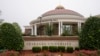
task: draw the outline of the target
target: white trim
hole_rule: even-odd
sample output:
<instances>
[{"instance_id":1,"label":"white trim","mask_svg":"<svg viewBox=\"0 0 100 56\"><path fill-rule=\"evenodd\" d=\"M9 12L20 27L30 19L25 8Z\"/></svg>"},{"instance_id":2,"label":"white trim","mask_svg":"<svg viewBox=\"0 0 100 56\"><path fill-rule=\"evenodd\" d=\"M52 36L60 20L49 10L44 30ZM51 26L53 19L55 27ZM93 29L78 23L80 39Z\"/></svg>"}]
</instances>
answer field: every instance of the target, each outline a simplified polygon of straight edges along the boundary
<instances>
[{"instance_id":1,"label":"white trim","mask_svg":"<svg viewBox=\"0 0 100 56\"><path fill-rule=\"evenodd\" d=\"M69 18L74 19L78 19L83 20L85 18L80 16L74 15L52 15L48 16L42 17L43 20L48 19L60 19L67 18L65 19Z\"/></svg>"},{"instance_id":2,"label":"white trim","mask_svg":"<svg viewBox=\"0 0 100 56\"><path fill-rule=\"evenodd\" d=\"M82 23L86 22L84 20L80 20L72 19L66 20L68 19L60 19L57 21L69 22L84 22Z\"/></svg>"},{"instance_id":3,"label":"white trim","mask_svg":"<svg viewBox=\"0 0 100 56\"><path fill-rule=\"evenodd\" d=\"M45 22L43 21L47 22L52 20L52 21L65 20L73 20L71 21L75 20L83 21L87 20L83 17L74 15L50 15L52 16L48 16L42 17L42 18L41 22ZM35 23L39 23L41 21L38 19L31 21L31 25L33 21L33 25ZM78 22L79 21L77 21L77 22Z\"/></svg>"},{"instance_id":4,"label":"white trim","mask_svg":"<svg viewBox=\"0 0 100 56\"><path fill-rule=\"evenodd\" d=\"M75 23L79 22L84 23L86 21L84 20L80 20L72 19L66 20L68 19L60 19L62 20L58 19L60 20L52 21L52 23L53 23L61 21L64 22L77 22ZM47 21L45 22L41 22L42 25L44 23L49 23L51 21ZM31 25L31 26L35 24L40 24L39 23L36 23L32 24Z\"/></svg>"},{"instance_id":5,"label":"white trim","mask_svg":"<svg viewBox=\"0 0 100 56\"><path fill-rule=\"evenodd\" d=\"M25 41L24 44L25 45L23 49L24 50L31 50L33 48L31 47L40 46L38 47L47 46L66 46L64 47L72 46L74 48L79 46L78 40L66 40L68 41L64 40L50 40L46 41L44 40L41 40L37 41Z\"/></svg>"}]
</instances>

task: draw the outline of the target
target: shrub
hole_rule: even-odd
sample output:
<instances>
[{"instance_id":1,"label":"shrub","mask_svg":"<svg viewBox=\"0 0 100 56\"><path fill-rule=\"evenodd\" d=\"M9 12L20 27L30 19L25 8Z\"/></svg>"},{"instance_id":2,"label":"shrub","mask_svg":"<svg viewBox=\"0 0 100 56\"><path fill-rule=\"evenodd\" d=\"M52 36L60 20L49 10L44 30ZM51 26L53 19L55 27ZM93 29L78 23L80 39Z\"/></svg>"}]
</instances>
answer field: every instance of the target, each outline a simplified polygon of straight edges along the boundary
<instances>
[{"instance_id":1,"label":"shrub","mask_svg":"<svg viewBox=\"0 0 100 56\"><path fill-rule=\"evenodd\" d=\"M3 49L14 50L19 51L23 49L24 45L24 42L22 36L11 23L3 23L0 27L0 36L1 46L5 48Z\"/></svg>"},{"instance_id":2,"label":"shrub","mask_svg":"<svg viewBox=\"0 0 100 56\"><path fill-rule=\"evenodd\" d=\"M98 55L100 56L100 50L97 50Z\"/></svg>"},{"instance_id":3,"label":"shrub","mask_svg":"<svg viewBox=\"0 0 100 56\"><path fill-rule=\"evenodd\" d=\"M61 52L65 52L65 46L58 46L58 51Z\"/></svg>"},{"instance_id":4,"label":"shrub","mask_svg":"<svg viewBox=\"0 0 100 56\"><path fill-rule=\"evenodd\" d=\"M12 24L15 28L18 33L22 35L22 31L18 23L17 22L13 22Z\"/></svg>"},{"instance_id":5,"label":"shrub","mask_svg":"<svg viewBox=\"0 0 100 56\"><path fill-rule=\"evenodd\" d=\"M65 50L69 53L73 53L74 49L73 51L73 47L67 47L67 50Z\"/></svg>"},{"instance_id":6,"label":"shrub","mask_svg":"<svg viewBox=\"0 0 100 56\"><path fill-rule=\"evenodd\" d=\"M48 50L50 48L48 46L44 46L43 45L42 50Z\"/></svg>"},{"instance_id":7,"label":"shrub","mask_svg":"<svg viewBox=\"0 0 100 56\"><path fill-rule=\"evenodd\" d=\"M49 51L52 52L57 52L58 50L57 46L49 46Z\"/></svg>"},{"instance_id":8,"label":"shrub","mask_svg":"<svg viewBox=\"0 0 100 56\"><path fill-rule=\"evenodd\" d=\"M75 50L79 51L81 49L79 47L75 47Z\"/></svg>"},{"instance_id":9,"label":"shrub","mask_svg":"<svg viewBox=\"0 0 100 56\"><path fill-rule=\"evenodd\" d=\"M32 50L33 52L37 53L41 51L41 47L33 47Z\"/></svg>"}]
</instances>

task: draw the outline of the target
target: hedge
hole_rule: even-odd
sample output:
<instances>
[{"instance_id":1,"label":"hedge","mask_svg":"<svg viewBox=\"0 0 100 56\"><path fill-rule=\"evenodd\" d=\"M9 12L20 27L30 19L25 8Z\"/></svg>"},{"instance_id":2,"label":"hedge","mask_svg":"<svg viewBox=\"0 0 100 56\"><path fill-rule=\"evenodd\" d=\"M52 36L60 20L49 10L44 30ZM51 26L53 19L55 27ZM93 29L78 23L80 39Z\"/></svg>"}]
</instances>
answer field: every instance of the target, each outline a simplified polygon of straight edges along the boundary
<instances>
[{"instance_id":1,"label":"hedge","mask_svg":"<svg viewBox=\"0 0 100 56\"><path fill-rule=\"evenodd\" d=\"M33 52L37 53L41 51L41 47L33 47L32 50Z\"/></svg>"},{"instance_id":2,"label":"hedge","mask_svg":"<svg viewBox=\"0 0 100 56\"><path fill-rule=\"evenodd\" d=\"M58 46L58 51L61 52L65 52L65 46Z\"/></svg>"},{"instance_id":3,"label":"hedge","mask_svg":"<svg viewBox=\"0 0 100 56\"><path fill-rule=\"evenodd\" d=\"M57 52L58 50L57 46L49 46L49 51L52 52Z\"/></svg>"},{"instance_id":4,"label":"hedge","mask_svg":"<svg viewBox=\"0 0 100 56\"><path fill-rule=\"evenodd\" d=\"M71 47L66 47L66 48L65 50L65 46L48 46L50 47L46 46L42 46L42 48L40 47L33 47L32 50L33 52L37 53L41 51L42 49L42 51L45 50L49 50L51 52L65 52L65 51L69 53L73 53L74 50L73 47L69 46ZM79 50L79 47L75 47L75 50Z\"/></svg>"},{"instance_id":5,"label":"hedge","mask_svg":"<svg viewBox=\"0 0 100 56\"><path fill-rule=\"evenodd\" d=\"M42 52L44 50L48 50L50 48L47 46L43 46L42 48Z\"/></svg>"},{"instance_id":6,"label":"hedge","mask_svg":"<svg viewBox=\"0 0 100 56\"><path fill-rule=\"evenodd\" d=\"M75 47L75 50L79 51L81 49L79 47Z\"/></svg>"},{"instance_id":7,"label":"hedge","mask_svg":"<svg viewBox=\"0 0 100 56\"><path fill-rule=\"evenodd\" d=\"M73 53L74 49L73 51L73 47L67 47L66 51L69 53Z\"/></svg>"}]
</instances>

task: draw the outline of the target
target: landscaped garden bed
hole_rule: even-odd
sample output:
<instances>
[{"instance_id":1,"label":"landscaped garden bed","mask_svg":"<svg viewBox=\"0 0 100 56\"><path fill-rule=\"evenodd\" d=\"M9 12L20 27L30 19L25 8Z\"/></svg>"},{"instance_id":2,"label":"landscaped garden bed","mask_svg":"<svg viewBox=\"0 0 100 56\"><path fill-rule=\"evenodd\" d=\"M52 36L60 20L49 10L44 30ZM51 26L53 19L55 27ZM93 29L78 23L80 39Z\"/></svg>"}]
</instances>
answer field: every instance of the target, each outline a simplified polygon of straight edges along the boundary
<instances>
[{"instance_id":1,"label":"landscaped garden bed","mask_svg":"<svg viewBox=\"0 0 100 56\"><path fill-rule=\"evenodd\" d=\"M45 56L43 55L52 56L60 56L58 55L65 56L99 56L99 54L97 50L78 50L80 51L75 50L73 53L63 52L55 52L43 51L36 53L35 53L31 51L23 51L19 54L22 56L30 56L28 55L33 56L38 56L36 55L41 56Z\"/></svg>"},{"instance_id":2,"label":"landscaped garden bed","mask_svg":"<svg viewBox=\"0 0 100 56\"><path fill-rule=\"evenodd\" d=\"M9 51L7 50L5 51L1 53L0 52L0 56L20 56L20 53L16 51L11 51L13 50Z\"/></svg>"},{"instance_id":3,"label":"landscaped garden bed","mask_svg":"<svg viewBox=\"0 0 100 56\"><path fill-rule=\"evenodd\" d=\"M73 53L63 52L51 52L44 50L46 51L40 51L42 52L35 53L30 50L31 51L23 51L19 52L13 51L5 51L1 53L0 52L0 56L45 56L43 55L50 56L61 56L59 55L64 56L99 56L99 52L96 50L77 50L79 51L75 50Z\"/></svg>"}]
</instances>

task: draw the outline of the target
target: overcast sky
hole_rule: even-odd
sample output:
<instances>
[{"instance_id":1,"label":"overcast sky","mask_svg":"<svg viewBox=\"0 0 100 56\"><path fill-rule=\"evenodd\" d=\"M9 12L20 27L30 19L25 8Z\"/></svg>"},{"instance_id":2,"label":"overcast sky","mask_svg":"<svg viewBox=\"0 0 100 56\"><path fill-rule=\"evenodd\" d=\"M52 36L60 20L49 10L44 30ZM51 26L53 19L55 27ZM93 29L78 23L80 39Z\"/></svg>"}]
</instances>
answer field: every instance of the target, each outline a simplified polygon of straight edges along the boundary
<instances>
[{"instance_id":1,"label":"overcast sky","mask_svg":"<svg viewBox=\"0 0 100 56\"><path fill-rule=\"evenodd\" d=\"M39 16L40 16L44 13L50 10L56 9L54 8L59 5L59 4L63 6L67 9L73 10L81 14L85 17L89 17L91 15L89 14L94 15L100 14L100 0L0 0L0 11L2 11L1 16L0 14L0 19L4 19L4 21L12 23L12 22L16 22L20 25L24 32L24 26L25 26L29 25L30 21L34 20L35 19Z\"/></svg>"}]
</instances>

